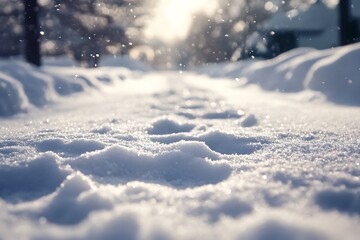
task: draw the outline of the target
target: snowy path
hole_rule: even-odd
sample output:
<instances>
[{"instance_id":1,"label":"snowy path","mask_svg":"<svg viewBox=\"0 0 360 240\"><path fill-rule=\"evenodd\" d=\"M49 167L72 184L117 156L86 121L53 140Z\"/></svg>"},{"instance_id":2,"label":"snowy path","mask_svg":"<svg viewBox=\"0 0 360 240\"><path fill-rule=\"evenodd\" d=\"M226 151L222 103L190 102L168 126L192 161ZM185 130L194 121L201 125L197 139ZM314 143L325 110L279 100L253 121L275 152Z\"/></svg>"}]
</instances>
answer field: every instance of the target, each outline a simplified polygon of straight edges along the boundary
<instances>
[{"instance_id":1,"label":"snowy path","mask_svg":"<svg viewBox=\"0 0 360 240\"><path fill-rule=\"evenodd\" d=\"M307 94L290 94L266 93L252 87L240 88L233 81L215 80L189 73L164 72L140 75L137 80L128 80L108 89L107 93L88 98L72 97L47 109L35 110L25 115L0 120L0 198L0 239L246 239L355 239L359 236L360 210L360 109L333 105L327 103L303 101Z\"/></svg>"}]
</instances>

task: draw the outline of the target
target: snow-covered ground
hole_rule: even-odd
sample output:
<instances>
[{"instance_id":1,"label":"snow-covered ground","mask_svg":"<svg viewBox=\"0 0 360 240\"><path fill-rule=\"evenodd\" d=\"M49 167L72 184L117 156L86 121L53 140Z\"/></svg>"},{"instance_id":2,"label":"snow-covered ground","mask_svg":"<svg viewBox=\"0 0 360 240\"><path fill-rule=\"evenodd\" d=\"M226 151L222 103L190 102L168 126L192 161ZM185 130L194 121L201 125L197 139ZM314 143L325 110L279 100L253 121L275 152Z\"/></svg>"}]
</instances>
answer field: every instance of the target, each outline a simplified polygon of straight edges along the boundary
<instances>
[{"instance_id":1,"label":"snow-covered ground","mask_svg":"<svg viewBox=\"0 0 360 240\"><path fill-rule=\"evenodd\" d=\"M265 61L245 61L240 63L208 65L197 72L217 77L229 77L237 80L244 84L256 84L266 91L293 92L298 92L306 90L319 91L330 101L341 104L360 105L360 43L347 46L325 50L318 50L307 48L301 48L293 50L281 55L277 58Z\"/></svg>"},{"instance_id":2,"label":"snow-covered ground","mask_svg":"<svg viewBox=\"0 0 360 240\"><path fill-rule=\"evenodd\" d=\"M4 116L0 121L0 239L193 239L296 240L341 239L356 240L360 234L360 116L359 99L359 44L327 51L297 50L273 60L203 67L196 72L182 72L137 71L124 68L104 67L92 70L69 67L48 66L38 70L19 62L4 62L0 64L0 113Z\"/></svg>"}]
</instances>

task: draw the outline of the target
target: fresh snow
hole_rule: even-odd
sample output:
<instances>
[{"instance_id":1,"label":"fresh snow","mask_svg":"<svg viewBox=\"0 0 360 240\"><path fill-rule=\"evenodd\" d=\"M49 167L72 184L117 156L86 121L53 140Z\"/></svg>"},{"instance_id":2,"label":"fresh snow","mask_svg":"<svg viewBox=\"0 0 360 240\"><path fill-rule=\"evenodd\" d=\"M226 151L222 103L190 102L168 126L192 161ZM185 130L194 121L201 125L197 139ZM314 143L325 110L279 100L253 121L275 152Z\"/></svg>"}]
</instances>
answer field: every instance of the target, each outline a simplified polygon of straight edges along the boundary
<instances>
[{"instance_id":1,"label":"fresh snow","mask_svg":"<svg viewBox=\"0 0 360 240\"><path fill-rule=\"evenodd\" d=\"M251 60L238 63L213 65L211 64L196 71L215 77L226 77L234 79L240 82L240 84L256 84L265 90L283 92L300 92L305 90L318 91L329 100L336 103L351 105L360 105L360 79L359 75L360 71L360 43L352 45L326 50L318 50L306 48L301 48L292 50L273 59L265 61L257 61Z\"/></svg>"},{"instance_id":2,"label":"fresh snow","mask_svg":"<svg viewBox=\"0 0 360 240\"><path fill-rule=\"evenodd\" d=\"M1 62L0 67L0 151L0 239L238 239L253 240L342 239L357 240L360 233L360 113L359 44L341 48L322 51L299 49L267 61L253 61L205 66L192 72L156 71L147 68L105 67L90 69L52 65L37 69L19 61Z\"/></svg>"}]
</instances>

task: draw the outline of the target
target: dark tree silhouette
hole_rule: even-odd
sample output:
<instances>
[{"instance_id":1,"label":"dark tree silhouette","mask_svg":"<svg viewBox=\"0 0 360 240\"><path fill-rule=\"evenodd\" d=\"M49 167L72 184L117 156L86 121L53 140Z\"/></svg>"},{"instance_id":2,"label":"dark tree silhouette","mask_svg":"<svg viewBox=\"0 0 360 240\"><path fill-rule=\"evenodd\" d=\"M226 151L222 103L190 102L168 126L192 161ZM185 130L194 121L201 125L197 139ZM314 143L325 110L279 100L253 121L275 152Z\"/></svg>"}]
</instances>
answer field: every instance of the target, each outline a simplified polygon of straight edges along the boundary
<instances>
[{"instance_id":1,"label":"dark tree silhouette","mask_svg":"<svg viewBox=\"0 0 360 240\"><path fill-rule=\"evenodd\" d=\"M86 1L58 0L54 1L55 10L51 16L52 19L57 18L60 27L55 31L48 27L47 28L64 41L65 39L70 43L65 43L69 48L73 55L74 59L81 63L82 66L87 67L97 67L99 63L101 56L107 52L107 47L112 46L124 45L128 42L125 32L125 27L114 18L118 17L120 10L126 7L128 0ZM117 9L118 13L116 14L111 11L109 10Z\"/></svg>"},{"instance_id":2,"label":"dark tree silhouette","mask_svg":"<svg viewBox=\"0 0 360 240\"><path fill-rule=\"evenodd\" d=\"M350 4L351 4L350 0L343 0L339 1L339 13L340 39L340 43L341 45L345 45L353 43L358 36L357 26L357 22L353 19L351 15Z\"/></svg>"},{"instance_id":3,"label":"dark tree silhouette","mask_svg":"<svg viewBox=\"0 0 360 240\"><path fill-rule=\"evenodd\" d=\"M346 45L350 43L349 41L351 37L351 29L349 29L350 27L350 15L349 0L341 0L343 1L339 1L339 14L340 37L341 45Z\"/></svg>"},{"instance_id":4,"label":"dark tree silhouette","mask_svg":"<svg viewBox=\"0 0 360 240\"><path fill-rule=\"evenodd\" d=\"M249 57L255 53L250 45L249 40L253 34L257 33L257 28L259 24L267 19L272 14L264 9L264 5L267 0L258 0L254 1L248 0L227 0L220 3L219 10L211 17L199 13L194 20L188 36L183 48L185 53L181 55L187 55L192 56L189 60L190 64L199 64L209 62L219 62L229 60L233 58L235 52L239 52L239 56L236 59Z\"/></svg>"},{"instance_id":5,"label":"dark tree silhouette","mask_svg":"<svg viewBox=\"0 0 360 240\"><path fill-rule=\"evenodd\" d=\"M40 66L41 62L39 32L38 16L39 8L37 0L24 0L24 26L25 48L25 57L26 61L36 66Z\"/></svg>"}]
</instances>

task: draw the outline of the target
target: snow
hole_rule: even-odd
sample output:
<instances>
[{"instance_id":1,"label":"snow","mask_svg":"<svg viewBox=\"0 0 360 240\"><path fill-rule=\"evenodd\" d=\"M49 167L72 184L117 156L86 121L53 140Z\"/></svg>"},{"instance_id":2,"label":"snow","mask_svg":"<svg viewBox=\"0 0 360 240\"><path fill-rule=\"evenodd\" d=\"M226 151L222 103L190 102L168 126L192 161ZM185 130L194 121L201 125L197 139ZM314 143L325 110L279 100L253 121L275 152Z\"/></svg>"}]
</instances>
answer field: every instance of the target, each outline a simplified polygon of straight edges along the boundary
<instances>
[{"instance_id":1,"label":"snow","mask_svg":"<svg viewBox=\"0 0 360 240\"><path fill-rule=\"evenodd\" d=\"M129 57L125 55L124 56L112 55L113 56L109 55L103 57L100 62L100 66L115 67L121 67L125 66L127 69L139 71L151 71L152 69L150 66L144 63L135 61L133 60Z\"/></svg>"},{"instance_id":2,"label":"snow","mask_svg":"<svg viewBox=\"0 0 360 240\"><path fill-rule=\"evenodd\" d=\"M9 116L21 112L25 112L34 107L43 107L55 102L61 101L61 97L71 95L82 92L88 92L94 89L99 90L103 90L112 82L125 80L130 75L136 74L138 72L150 71L150 68L144 64L139 63L135 63L129 59L124 57L111 60L106 60L110 57L103 59L111 66L127 66L115 70L111 67L94 70L92 74L78 67L67 65L70 60L63 57L57 61L53 59L45 59L45 67L38 69L30 65L17 60L5 61L0 61L0 91L4 94L1 94L0 116ZM61 67L53 66L58 63Z\"/></svg>"},{"instance_id":3,"label":"snow","mask_svg":"<svg viewBox=\"0 0 360 240\"><path fill-rule=\"evenodd\" d=\"M215 184L225 179L230 175L231 169L229 165L223 162L217 163L207 159L210 156L216 155L205 145L197 142L189 143L182 142L170 145L169 144L168 149L163 150L162 154L153 156L147 153L142 154L127 148L119 146L111 147L102 151L80 157L68 163L75 169L90 175L102 178L109 178L113 181L120 177L119 181L124 182L137 180L150 181L157 181L163 184L169 184L178 187L188 187L209 184Z\"/></svg>"},{"instance_id":4,"label":"snow","mask_svg":"<svg viewBox=\"0 0 360 240\"><path fill-rule=\"evenodd\" d=\"M37 69L18 61L0 64L2 116L0 123L0 239L236 239L255 240L284 239L288 240L305 239L358 239L360 218L360 131L359 90L359 43L346 47L323 51L299 49L268 61L253 61L206 66L196 71L182 72L136 71L121 67L103 67L96 69L49 66ZM61 82L64 91L60 93L56 86L57 81Z\"/></svg>"},{"instance_id":5,"label":"snow","mask_svg":"<svg viewBox=\"0 0 360 240\"><path fill-rule=\"evenodd\" d=\"M151 134L156 134L160 135L165 134L169 134L183 132L190 132L195 126L196 125L189 124L185 124L177 123L177 122L170 119L160 119L153 123L151 128L148 129L148 133Z\"/></svg>"},{"instance_id":6,"label":"snow","mask_svg":"<svg viewBox=\"0 0 360 240\"><path fill-rule=\"evenodd\" d=\"M261 145L266 143L265 139L256 138L248 137L239 137L235 135L219 131L211 131L202 135L196 136L173 135L169 136L161 137L152 137L151 139L158 142L165 143L169 144L170 143L178 142L183 140L190 141L197 141L204 142L208 147L214 151L224 154L249 154L255 152L259 148L261 148Z\"/></svg>"},{"instance_id":7,"label":"snow","mask_svg":"<svg viewBox=\"0 0 360 240\"><path fill-rule=\"evenodd\" d=\"M326 58L317 61L308 73L305 80L305 84L311 89L323 92L327 97L329 99L335 102L339 102L352 103L358 105L360 102L360 96L359 92L360 86L360 79L359 75L360 69L360 59L360 45L357 45L357 48L345 48Z\"/></svg>"},{"instance_id":8,"label":"snow","mask_svg":"<svg viewBox=\"0 0 360 240\"><path fill-rule=\"evenodd\" d=\"M316 91L322 93L329 101L340 104L355 105L360 105L360 95L358 94L360 90L360 56L360 43L338 48L323 50L318 50L307 48L299 48L285 53L273 59L264 61L253 61L236 64L232 63L227 65L214 66L210 65L198 70L199 73L216 77L225 77L238 80L242 85L256 84L264 90L286 92L284 93L295 92Z\"/></svg>"},{"instance_id":9,"label":"snow","mask_svg":"<svg viewBox=\"0 0 360 240\"><path fill-rule=\"evenodd\" d=\"M258 121L255 115L254 114L250 114L241 122L241 126L244 127L252 127L258 124Z\"/></svg>"}]
</instances>

